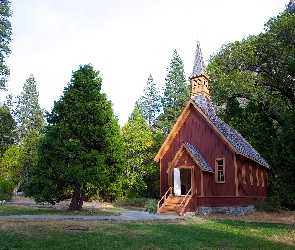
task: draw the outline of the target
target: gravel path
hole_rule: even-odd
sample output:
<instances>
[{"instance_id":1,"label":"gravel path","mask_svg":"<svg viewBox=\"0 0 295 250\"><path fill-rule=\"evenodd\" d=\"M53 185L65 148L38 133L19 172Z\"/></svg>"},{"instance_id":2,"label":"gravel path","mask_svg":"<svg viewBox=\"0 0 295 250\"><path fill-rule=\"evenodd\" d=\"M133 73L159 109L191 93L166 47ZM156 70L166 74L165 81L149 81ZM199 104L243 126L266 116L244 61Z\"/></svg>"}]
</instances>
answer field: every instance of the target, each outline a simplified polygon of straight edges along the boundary
<instances>
[{"instance_id":1,"label":"gravel path","mask_svg":"<svg viewBox=\"0 0 295 250\"><path fill-rule=\"evenodd\" d=\"M79 215L75 216L71 216L49 215L48 216L42 215L18 215L4 216L0 216L0 219L67 219L98 220L129 220L155 220L172 219L183 218L183 217L172 215L163 215L151 214L146 212L132 211L123 211L125 212L120 212L121 215L117 216L81 216Z\"/></svg>"},{"instance_id":2,"label":"gravel path","mask_svg":"<svg viewBox=\"0 0 295 250\"><path fill-rule=\"evenodd\" d=\"M0 216L0 219L71 219L92 220L149 220L156 220L171 219L184 218L179 216L173 215L163 215L151 214L146 212L138 211L119 211L120 215L118 216L90 216L76 215L72 216L54 215L20 215ZM37 205L33 199L28 198L21 196L14 196L10 204L18 205L33 206ZM107 209L111 205L102 203L90 203L84 202L86 203L82 206L86 208L89 207L102 207ZM64 201L56 205L68 205L69 201Z\"/></svg>"}]
</instances>

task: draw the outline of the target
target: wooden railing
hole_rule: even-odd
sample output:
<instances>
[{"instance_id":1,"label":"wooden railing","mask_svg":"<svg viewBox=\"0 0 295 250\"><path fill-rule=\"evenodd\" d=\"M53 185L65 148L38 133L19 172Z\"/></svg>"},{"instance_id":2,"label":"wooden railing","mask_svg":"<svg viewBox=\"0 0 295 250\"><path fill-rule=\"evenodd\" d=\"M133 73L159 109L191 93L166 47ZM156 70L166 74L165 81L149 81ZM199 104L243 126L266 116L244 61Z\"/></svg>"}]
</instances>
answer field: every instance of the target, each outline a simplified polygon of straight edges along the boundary
<instances>
[{"instance_id":1,"label":"wooden railing","mask_svg":"<svg viewBox=\"0 0 295 250\"><path fill-rule=\"evenodd\" d=\"M186 206L190 200L192 196L192 187L187 193L183 199L180 204L181 210L179 214L180 215L182 216L184 213L184 209L185 211Z\"/></svg>"},{"instance_id":2,"label":"wooden railing","mask_svg":"<svg viewBox=\"0 0 295 250\"><path fill-rule=\"evenodd\" d=\"M165 202L169 196L171 194L172 194L173 187L170 187L164 195L160 200L157 205L157 210L158 212L160 208Z\"/></svg>"}]
</instances>

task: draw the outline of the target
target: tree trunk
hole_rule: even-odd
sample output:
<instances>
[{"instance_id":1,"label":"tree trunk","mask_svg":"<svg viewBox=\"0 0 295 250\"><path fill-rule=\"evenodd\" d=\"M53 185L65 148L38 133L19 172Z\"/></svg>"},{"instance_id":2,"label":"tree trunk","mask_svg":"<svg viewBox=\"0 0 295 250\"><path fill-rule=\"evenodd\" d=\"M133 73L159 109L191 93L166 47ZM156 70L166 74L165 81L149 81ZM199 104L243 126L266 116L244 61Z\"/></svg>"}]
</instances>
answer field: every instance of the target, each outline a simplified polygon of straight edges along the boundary
<instances>
[{"instance_id":1,"label":"tree trunk","mask_svg":"<svg viewBox=\"0 0 295 250\"><path fill-rule=\"evenodd\" d=\"M82 209L84 199L85 193L85 192L82 188L81 193L81 195L79 203L79 211L83 210Z\"/></svg>"},{"instance_id":2,"label":"tree trunk","mask_svg":"<svg viewBox=\"0 0 295 250\"><path fill-rule=\"evenodd\" d=\"M80 184L77 180L74 185L74 191L72 195L71 202L69 207L69 211L81 211L83 203L84 195L84 191L81 198L81 193Z\"/></svg>"}]
</instances>

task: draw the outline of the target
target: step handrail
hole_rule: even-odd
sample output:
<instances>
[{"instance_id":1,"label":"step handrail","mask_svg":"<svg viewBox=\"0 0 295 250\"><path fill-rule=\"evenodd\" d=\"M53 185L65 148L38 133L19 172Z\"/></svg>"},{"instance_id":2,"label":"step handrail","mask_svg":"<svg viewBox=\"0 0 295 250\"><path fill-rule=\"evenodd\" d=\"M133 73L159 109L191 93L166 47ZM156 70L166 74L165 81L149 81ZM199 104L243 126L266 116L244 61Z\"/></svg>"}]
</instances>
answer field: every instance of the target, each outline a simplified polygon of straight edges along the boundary
<instances>
[{"instance_id":1,"label":"step handrail","mask_svg":"<svg viewBox=\"0 0 295 250\"><path fill-rule=\"evenodd\" d=\"M168 198L171 193L172 195L172 191L173 187L170 187L167 191L162 197L159 201L157 205L157 210L158 212L160 208L163 203L165 203L166 199ZM168 192L169 194L167 198L167 196Z\"/></svg>"},{"instance_id":2,"label":"step handrail","mask_svg":"<svg viewBox=\"0 0 295 250\"><path fill-rule=\"evenodd\" d=\"M181 212L179 214L181 215L186 207L186 206L190 200L190 199L192 195L192 188L190 188L190 189L187 193L183 199L180 204L181 208Z\"/></svg>"}]
</instances>

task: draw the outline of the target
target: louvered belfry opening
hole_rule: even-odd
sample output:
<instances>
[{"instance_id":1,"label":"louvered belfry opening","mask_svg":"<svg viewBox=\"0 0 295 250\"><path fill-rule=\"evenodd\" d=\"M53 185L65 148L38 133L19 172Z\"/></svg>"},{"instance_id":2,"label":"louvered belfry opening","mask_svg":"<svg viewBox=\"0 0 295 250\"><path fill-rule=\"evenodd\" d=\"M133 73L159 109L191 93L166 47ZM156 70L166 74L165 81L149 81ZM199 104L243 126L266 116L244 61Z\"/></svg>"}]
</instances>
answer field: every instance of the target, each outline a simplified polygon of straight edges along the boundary
<instances>
[{"instance_id":1,"label":"louvered belfry opening","mask_svg":"<svg viewBox=\"0 0 295 250\"><path fill-rule=\"evenodd\" d=\"M197 43L195 57L192 73L190 77L191 83L191 97L193 97L200 94L205 94L208 98L209 96L209 82L210 80L207 74L206 68L202 54L199 41Z\"/></svg>"}]
</instances>

